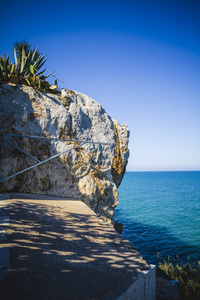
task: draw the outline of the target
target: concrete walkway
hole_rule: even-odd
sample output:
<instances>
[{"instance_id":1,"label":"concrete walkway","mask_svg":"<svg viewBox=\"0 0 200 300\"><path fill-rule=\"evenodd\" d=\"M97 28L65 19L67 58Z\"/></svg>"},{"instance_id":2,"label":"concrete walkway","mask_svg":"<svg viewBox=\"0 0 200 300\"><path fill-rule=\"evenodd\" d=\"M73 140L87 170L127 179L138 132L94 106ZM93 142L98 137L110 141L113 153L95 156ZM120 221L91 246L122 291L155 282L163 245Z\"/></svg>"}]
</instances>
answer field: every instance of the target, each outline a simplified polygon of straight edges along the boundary
<instances>
[{"instance_id":1,"label":"concrete walkway","mask_svg":"<svg viewBox=\"0 0 200 300\"><path fill-rule=\"evenodd\" d=\"M4 249L0 254L4 253L4 259L0 260L0 268L2 277L0 283L0 299L59 299L78 300L117 299L128 299L134 284L142 280L144 274L149 272L149 266L134 248L132 244L127 241L110 226L97 217L82 201L55 197L21 194L10 194L6 196L0 194L0 206L4 207L0 215L2 225L0 225L1 230L0 249ZM147 290L144 299L154 299L155 293L153 285L151 294ZM151 279L154 285L154 275ZM9 273L6 275L9 267ZM129 299L138 299L134 297Z\"/></svg>"}]
</instances>

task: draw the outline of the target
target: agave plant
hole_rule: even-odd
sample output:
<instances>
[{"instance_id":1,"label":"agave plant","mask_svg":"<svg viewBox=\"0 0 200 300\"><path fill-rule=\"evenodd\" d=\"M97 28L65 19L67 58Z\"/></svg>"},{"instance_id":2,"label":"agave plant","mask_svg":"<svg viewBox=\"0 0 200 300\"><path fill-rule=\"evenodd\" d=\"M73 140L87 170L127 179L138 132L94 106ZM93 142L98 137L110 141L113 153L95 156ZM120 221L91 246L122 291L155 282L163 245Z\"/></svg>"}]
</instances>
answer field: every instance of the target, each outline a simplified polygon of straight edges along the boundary
<instances>
[{"instance_id":1,"label":"agave plant","mask_svg":"<svg viewBox=\"0 0 200 300\"><path fill-rule=\"evenodd\" d=\"M3 78L7 79L8 77L8 71L9 59L9 55L6 59L5 55L3 59L3 57L0 57L0 75L3 80Z\"/></svg>"},{"instance_id":2,"label":"agave plant","mask_svg":"<svg viewBox=\"0 0 200 300\"><path fill-rule=\"evenodd\" d=\"M0 81L8 81L15 83L17 83L16 80L13 82L13 78L14 78L16 74L15 65L12 64L12 59L10 62L9 56L8 54L7 59L4 55L4 57L0 57Z\"/></svg>"},{"instance_id":3,"label":"agave plant","mask_svg":"<svg viewBox=\"0 0 200 300\"><path fill-rule=\"evenodd\" d=\"M45 55L41 55L37 48L33 50L30 49L30 45L24 41L22 42L14 42L14 58L15 64L12 64L12 59L10 62L9 57L5 58L0 57L0 81L6 81L14 83L23 83L38 89L42 91L55 91L57 88L57 83L56 80L54 85L50 85L46 79L55 72L51 72L49 75L44 75L45 69L41 71L41 69L45 62L46 62Z\"/></svg>"},{"instance_id":4,"label":"agave plant","mask_svg":"<svg viewBox=\"0 0 200 300\"><path fill-rule=\"evenodd\" d=\"M30 45L27 42L23 41L21 42L15 42L14 45L14 56L16 69L17 69L19 74L26 75L24 76L28 75L30 69L30 65L33 65L36 72L35 73L41 68L46 61L46 59L44 60L45 55L42 56L36 47L33 51L30 49ZM43 73L45 71L44 69Z\"/></svg>"},{"instance_id":5,"label":"agave plant","mask_svg":"<svg viewBox=\"0 0 200 300\"><path fill-rule=\"evenodd\" d=\"M17 42L19 41L14 42L14 48L16 52L17 58L19 60L20 60L22 52L22 49L24 49L26 55L28 55L28 52L31 51L31 46L32 45L28 44L25 40L23 41Z\"/></svg>"}]
</instances>

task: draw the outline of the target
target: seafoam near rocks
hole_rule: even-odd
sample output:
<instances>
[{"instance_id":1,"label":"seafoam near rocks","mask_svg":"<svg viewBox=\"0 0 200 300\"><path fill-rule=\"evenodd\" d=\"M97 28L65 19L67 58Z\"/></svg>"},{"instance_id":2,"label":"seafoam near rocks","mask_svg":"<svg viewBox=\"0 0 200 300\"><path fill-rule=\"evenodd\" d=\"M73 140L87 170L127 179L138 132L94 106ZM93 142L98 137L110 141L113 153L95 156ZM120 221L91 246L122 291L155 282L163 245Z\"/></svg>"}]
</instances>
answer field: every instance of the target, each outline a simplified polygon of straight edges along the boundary
<instances>
[{"instance_id":1,"label":"seafoam near rocks","mask_svg":"<svg viewBox=\"0 0 200 300\"><path fill-rule=\"evenodd\" d=\"M62 89L59 95L45 94L25 85L1 84L0 89L0 134L10 134L34 136L40 136L74 140L73 142L55 141L50 141L24 137L12 137L4 136L5 139L13 143L42 162L49 157L78 145L77 139L92 142L99 142L99 144L88 143L39 166L5 181L0 184L0 192L6 192L14 191L18 192L42 194L48 194L81 199L92 209L106 221L113 222L114 207L118 204L118 193L117 189L123 177L129 157L128 144L129 133L126 125L121 125L110 117L99 104L87 96L77 92L66 89ZM0 139L0 177L4 178L36 163L33 159L27 156Z\"/></svg>"}]
</instances>

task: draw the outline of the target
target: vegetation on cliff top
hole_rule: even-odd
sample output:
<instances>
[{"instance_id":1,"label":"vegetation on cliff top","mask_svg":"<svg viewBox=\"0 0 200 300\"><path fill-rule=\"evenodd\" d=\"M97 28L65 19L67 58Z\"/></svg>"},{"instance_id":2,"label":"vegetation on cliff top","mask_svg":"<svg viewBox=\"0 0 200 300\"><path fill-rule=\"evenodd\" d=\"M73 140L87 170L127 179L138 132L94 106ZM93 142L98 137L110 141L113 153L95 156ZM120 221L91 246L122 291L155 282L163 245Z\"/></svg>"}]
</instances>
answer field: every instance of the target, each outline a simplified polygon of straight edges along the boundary
<instances>
[{"instance_id":1,"label":"vegetation on cliff top","mask_svg":"<svg viewBox=\"0 0 200 300\"><path fill-rule=\"evenodd\" d=\"M49 75L44 75L45 69L41 71L41 69L46 61L45 55L41 55L37 48L31 49L31 45L29 45L26 41L14 42L14 63L12 63L12 59L8 56L0 57L0 83L4 83L4 82L17 84L24 84L35 88L41 91L48 92L55 92L57 88L57 81L56 79L54 85L50 85L46 79L55 72L51 72Z\"/></svg>"}]
</instances>

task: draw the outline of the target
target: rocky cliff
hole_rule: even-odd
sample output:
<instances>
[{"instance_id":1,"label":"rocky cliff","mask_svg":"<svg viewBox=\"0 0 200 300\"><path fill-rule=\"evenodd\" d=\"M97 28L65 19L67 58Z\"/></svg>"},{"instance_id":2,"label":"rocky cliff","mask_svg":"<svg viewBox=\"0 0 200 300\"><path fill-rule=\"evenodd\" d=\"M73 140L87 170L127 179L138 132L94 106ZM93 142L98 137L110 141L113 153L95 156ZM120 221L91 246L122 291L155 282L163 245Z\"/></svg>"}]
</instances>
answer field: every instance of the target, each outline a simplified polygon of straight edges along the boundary
<instances>
[{"instance_id":1,"label":"rocky cliff","mask_svg":"<svg viewBox=\"0 0 200 300\"><path fill-rule=\"evenodd\" d=\"M1 136L0 143L0 178L4 178L37 163L34 159L24 154L6 142L10 142L21 148L40 161L79 145L80 140L95 143L87 143L32 169L0 183L0 192L15 192L57 195L81 199L92 209L105 220L113 223L114 208L118 203L118 193L117 189L124 175L129 155L128 146L129 132L126 125L121 125L110 117L99 104L87 96L77 92L63 89L56 95L42 93L28 86L9 84L0 84L0 132ZM14 135L21 135L75 140L71 142L58 140L39 139L26 137L18 137ZM15 136L5 136L11 133Z\"/></svg>"}]
</instances>

